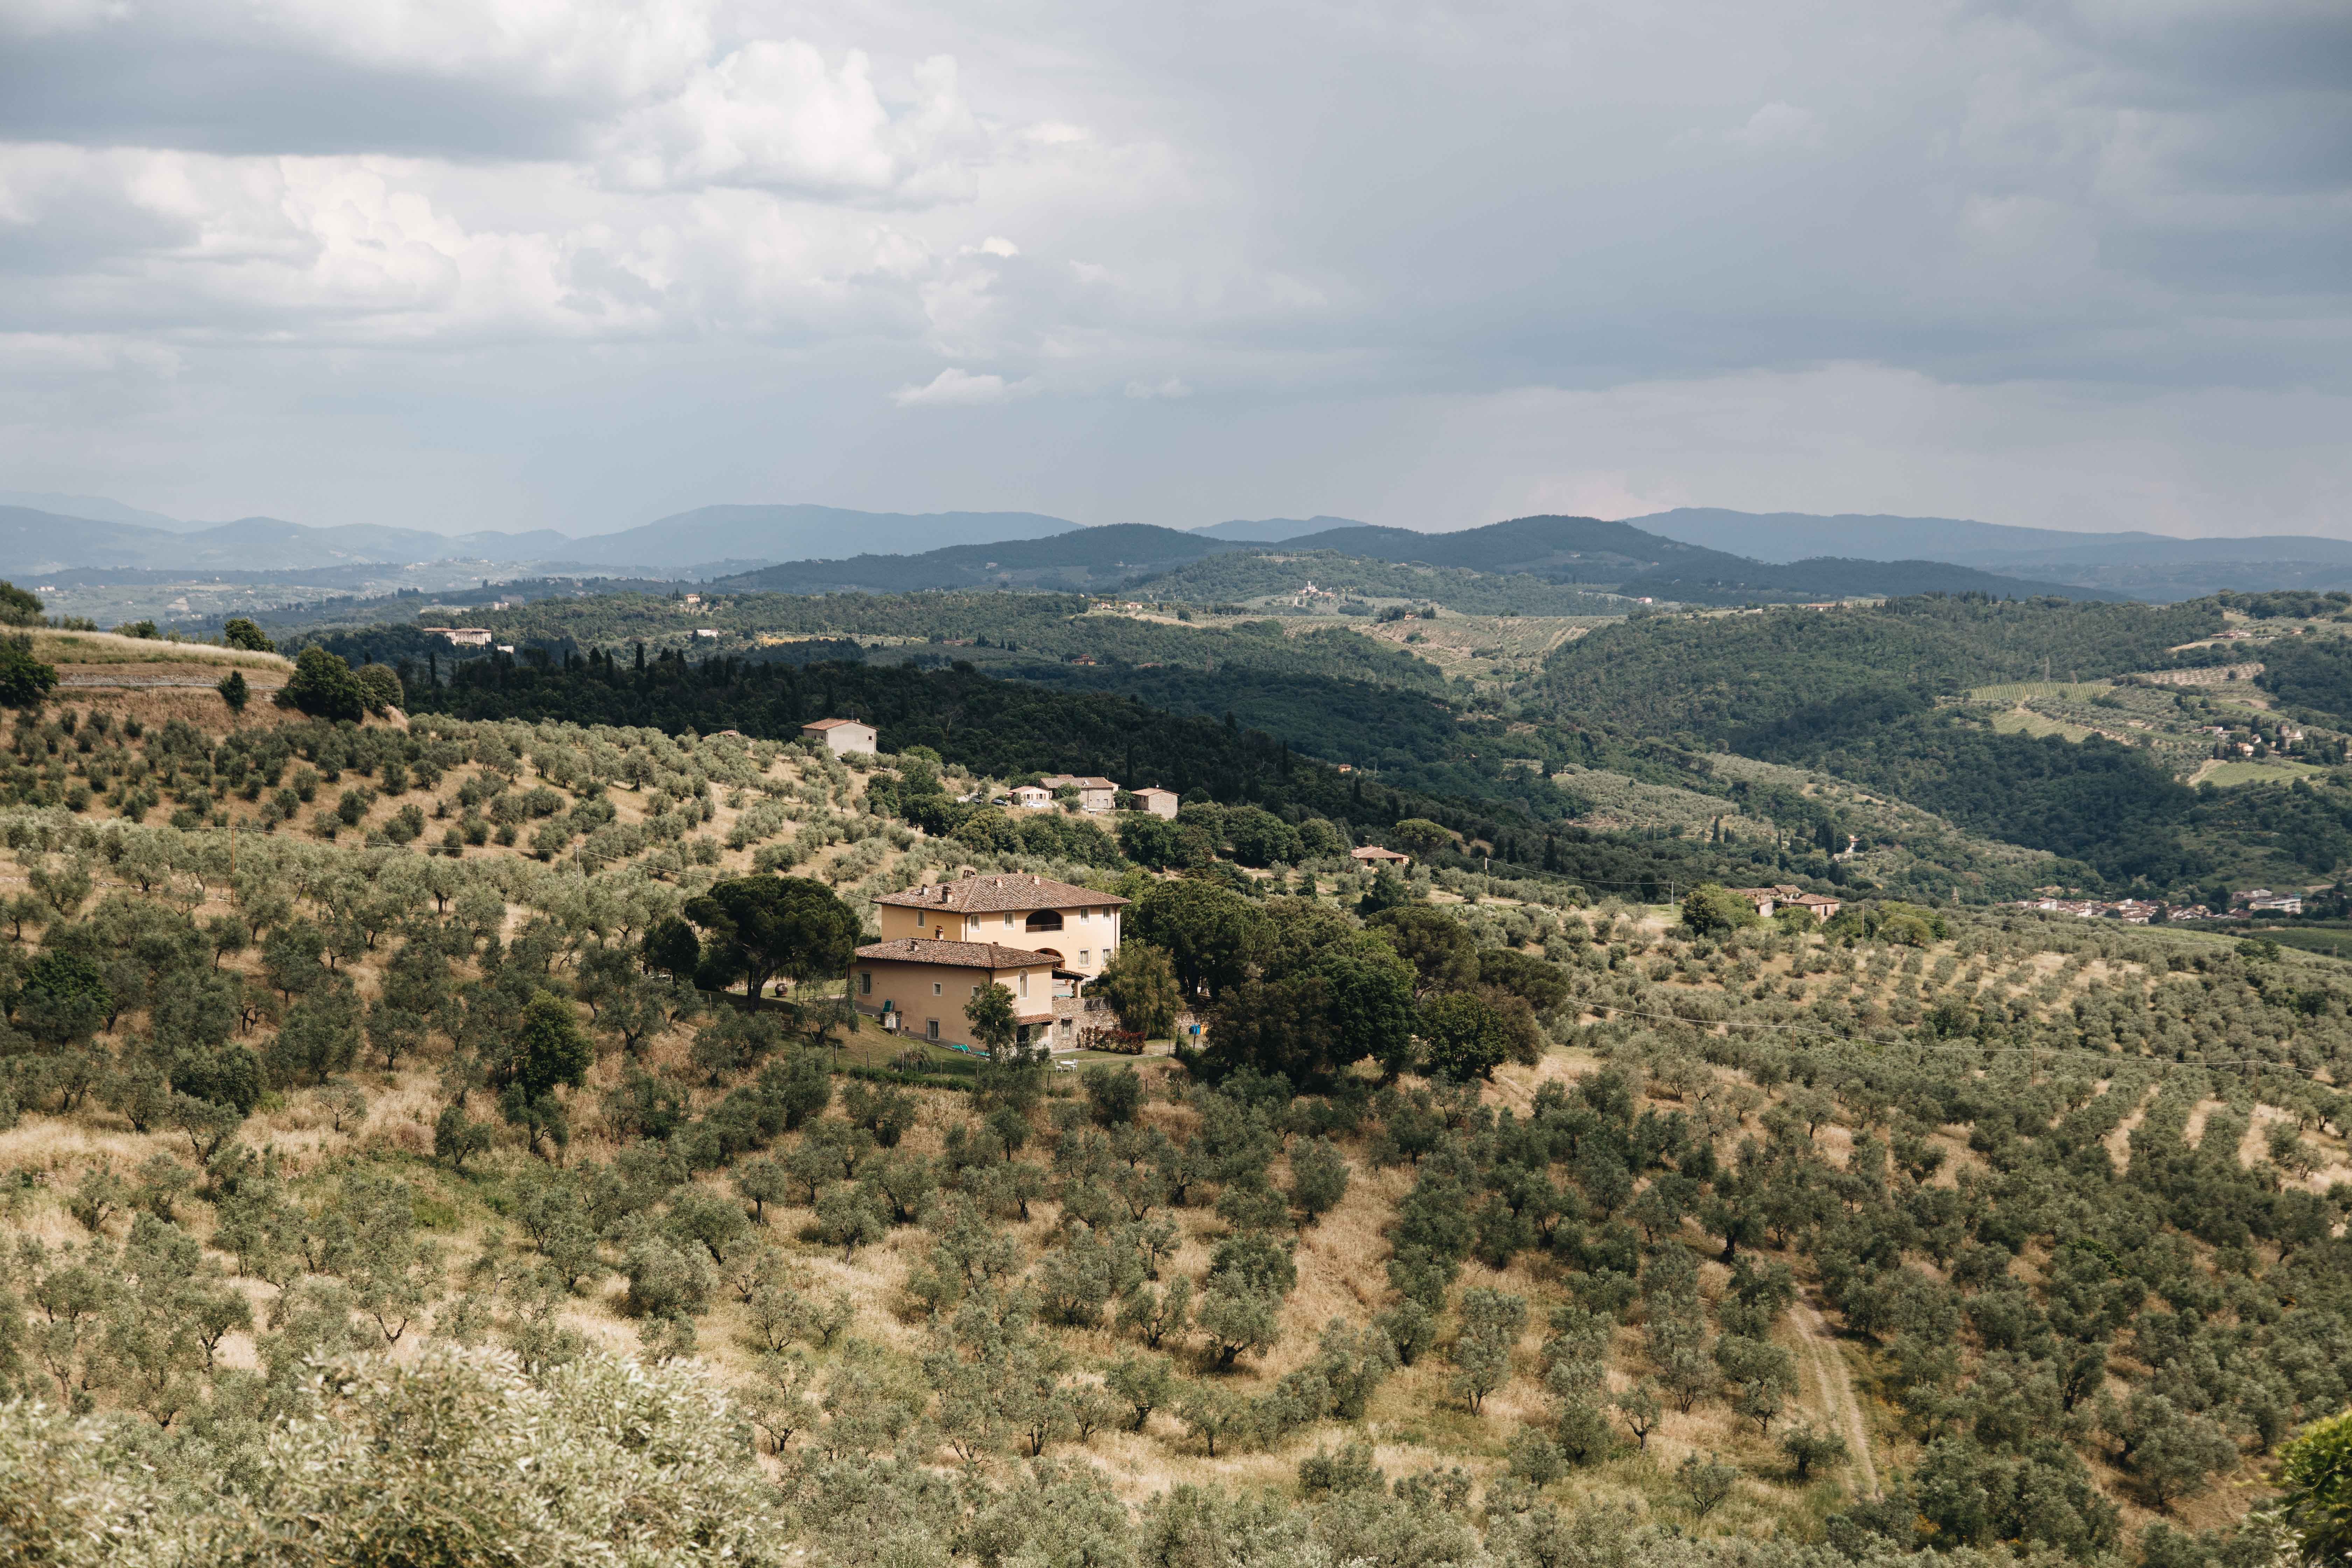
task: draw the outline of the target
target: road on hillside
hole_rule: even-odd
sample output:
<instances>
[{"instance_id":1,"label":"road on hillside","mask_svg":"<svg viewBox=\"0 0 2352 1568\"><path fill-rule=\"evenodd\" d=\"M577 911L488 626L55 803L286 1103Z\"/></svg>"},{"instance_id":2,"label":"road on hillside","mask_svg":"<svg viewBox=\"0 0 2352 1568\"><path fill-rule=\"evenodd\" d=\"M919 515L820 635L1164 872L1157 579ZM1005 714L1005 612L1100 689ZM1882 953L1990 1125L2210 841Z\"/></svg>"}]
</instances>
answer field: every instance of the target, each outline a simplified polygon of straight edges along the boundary
<instances>
[{"instance_id":1,"label":"road on hillside","mask_svg":"<svg viewBox=\"0 0 2352 1568\"><path fill-rule=\"evenodd\" d=\"M1865 1426L1847 1365L1825 1321L1810 1303L1801 1299L1792 1305L1792 1314L1803 1332L1830 1425L1845 1437L1863 1482L1858 1496L1876 1496L1879 1487Z\"/></svg>"}]
</instances>

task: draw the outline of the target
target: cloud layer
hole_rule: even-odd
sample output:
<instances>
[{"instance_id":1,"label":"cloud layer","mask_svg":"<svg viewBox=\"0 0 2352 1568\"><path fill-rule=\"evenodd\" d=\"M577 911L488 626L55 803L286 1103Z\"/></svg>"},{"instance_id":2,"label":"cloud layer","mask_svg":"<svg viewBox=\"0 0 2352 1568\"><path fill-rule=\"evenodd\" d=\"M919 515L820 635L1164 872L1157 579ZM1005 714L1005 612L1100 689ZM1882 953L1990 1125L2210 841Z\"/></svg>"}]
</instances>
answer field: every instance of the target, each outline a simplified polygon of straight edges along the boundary
<instances>
[{"instance_id":1,"label":"cloud layer","mask_svg":"<svg viewBox=\"0 0 2352 1568\"><path fill-rule=\"evenodd\" d=\"M1658 502L1955 513L2055 525L2352 531L2352 461L2339 453L2352 293L2352 12L2320 0L2078 0L2030 9L1985 0L1644 6L1216 5L1157 11L1039 1L1013 13L934 5L409 0L0 0L0 478L15 488L102 492L179 513L597 530L707 500L806 500L892 507L1034 507L1103 521L1338 510L1415 526L1456 526L1537 504L1634 512Z\"/></svg>"}]
</instances>

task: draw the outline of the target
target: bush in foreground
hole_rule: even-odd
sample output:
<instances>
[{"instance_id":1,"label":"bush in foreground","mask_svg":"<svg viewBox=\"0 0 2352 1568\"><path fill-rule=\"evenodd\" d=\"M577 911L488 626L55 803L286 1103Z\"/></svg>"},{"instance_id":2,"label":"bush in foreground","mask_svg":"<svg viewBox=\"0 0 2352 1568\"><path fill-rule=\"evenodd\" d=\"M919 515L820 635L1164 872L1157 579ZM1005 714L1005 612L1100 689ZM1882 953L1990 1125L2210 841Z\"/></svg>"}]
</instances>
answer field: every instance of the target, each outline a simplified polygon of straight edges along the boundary
<instances>
[{"instance_id":1,"label":"bush in foreground","mask_svg":"<svg viewBox=\"0 0 2352 1568\"><path fill-rule=\"evenodd\" d=\"M436 1347L409 1365L372 1358L320 1366L289 1418L269 1425L257 1453L232 1454L237 1445L196 1443L131 1458L106 1422L72 1419L49 1405L20 1403L0 1409L0 1555L62 1567L120 1563L638 1564L771 1563L788 1551L769 1484L756 1468L749 1430L724 1397L690 1369L590 1356L529 1379L510 1355Z\"/></svg>"}]
</instances>

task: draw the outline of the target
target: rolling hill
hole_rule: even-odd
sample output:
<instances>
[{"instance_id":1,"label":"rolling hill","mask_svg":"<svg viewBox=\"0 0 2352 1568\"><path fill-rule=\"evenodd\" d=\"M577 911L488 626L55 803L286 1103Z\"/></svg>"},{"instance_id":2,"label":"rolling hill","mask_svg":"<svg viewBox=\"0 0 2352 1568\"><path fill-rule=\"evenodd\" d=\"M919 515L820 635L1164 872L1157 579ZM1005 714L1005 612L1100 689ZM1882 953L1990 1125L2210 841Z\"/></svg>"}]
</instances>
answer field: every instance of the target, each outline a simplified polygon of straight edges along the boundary
<instances>
[{"instance_id":1,"label":"rolling hill","mask_svg":"<svg viewBox=\"0 0 2352 1568\"><path fill-rule=\"evenodd\" d=\"M1855 514L1752 513L1694 507L1630 520L1632 524L1692 545L1783 564L1822 555L1885 562L1920 558L2116 591L2139 598L2191 598L2225 589L2291 588L2321 589L2352 586L2352 541L2305 535L2179 538L2139 531L2085 532L2008 526L1965 520Z\"/></svg>"},{"instance_id":2,"label":"rolling hill","mask_svg":"<svg viewBox=\"0 0 2352 1568\"><path fill-rule=\"evenodd\" d=\"M1076 531L1046 538L953 546L911 555L864 554L847 560L797 561L714 580L709 586L721 593L910 592L929 589L989 587L1066 589L1111 586L1222 552L1249 549L1248 545L1150 525L1120 524Z\"/></svg>"},{"instance_id":3,"label":"rolling hill","mask_svg":"<svg viewBox=\"0 0 2352 1568\"><path fill-rule=\"evenodd\" d=\"M1028 512L888 514L816 506L713 506L608 534L576 538L550 530L454 534L366 524L320 528L260 516L224 523L152 526L121 518L124 510L100 501L92 510L111 509L113 519L68 515L35 507L0 505L0 574L30 575L78 567L203 572L302 571L363 562L394 564L446 560L600 568L684 574L691 569L738 570L853 542L894 546L896 553L1064 532L1078 526L1065 520Z\"/></svg>"}]
</instances>

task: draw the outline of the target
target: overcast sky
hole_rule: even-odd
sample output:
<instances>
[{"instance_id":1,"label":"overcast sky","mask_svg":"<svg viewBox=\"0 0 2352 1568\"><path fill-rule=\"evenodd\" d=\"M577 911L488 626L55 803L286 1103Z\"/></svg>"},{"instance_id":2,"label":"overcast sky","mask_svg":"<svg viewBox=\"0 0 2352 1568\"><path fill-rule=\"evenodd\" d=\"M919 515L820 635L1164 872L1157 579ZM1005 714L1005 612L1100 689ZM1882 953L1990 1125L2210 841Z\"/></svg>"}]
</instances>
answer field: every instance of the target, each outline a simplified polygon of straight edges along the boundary
<instances>
[{"instance_id":1,"label":"overcast sky","mask_svg":"<svg viewBox=\"0 0 2352 1568\"><path fill-rule=\"evenodd\" d=\"M1603 0L1137 5L1017 0L960 6L554 0L0 0L0 489L93 492L178 516L602 531L706 502L805 500L885 510L1035 509L1093 523L1326 514L1446 529L1543 510L1621 517L1676 505L1948 515L2053 527L2352 532L2352 6L2340 0Z\"/></svg>"}]
</instances>

